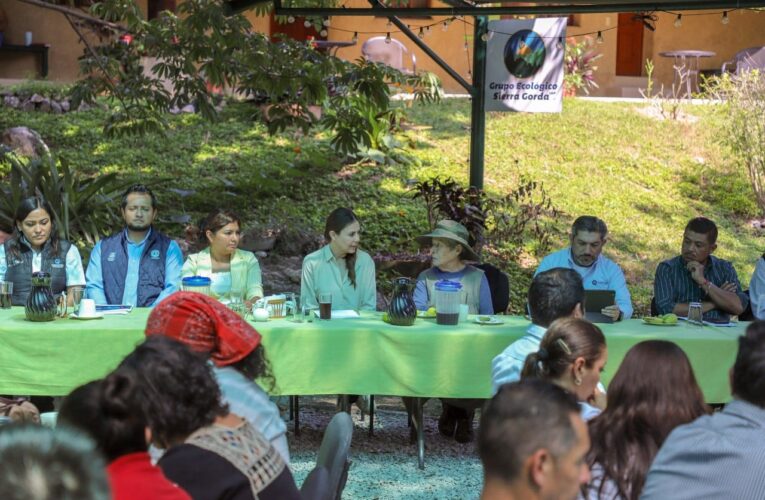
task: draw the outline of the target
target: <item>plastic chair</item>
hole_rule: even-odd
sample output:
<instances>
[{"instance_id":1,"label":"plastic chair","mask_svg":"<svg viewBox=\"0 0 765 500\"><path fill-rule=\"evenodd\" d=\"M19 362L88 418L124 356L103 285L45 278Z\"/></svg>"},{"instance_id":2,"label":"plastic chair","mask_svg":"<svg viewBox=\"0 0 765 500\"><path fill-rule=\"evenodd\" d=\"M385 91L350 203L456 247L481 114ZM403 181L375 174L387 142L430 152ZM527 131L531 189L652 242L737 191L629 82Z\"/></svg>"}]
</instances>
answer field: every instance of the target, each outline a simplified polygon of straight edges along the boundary
<instances>
[{"instance_id":1,"label":"plastic chair","mask_svg":"<svg viewBox=\"0 0 765 500\"><path fill-rule=\"evenodd\" d=\"M361 49L363 57L369 61L379 62L396 69L404 73L412 74L416 73L416 58L414 54L410 54L405 45L397 39L391 38L388 42L385 37L380 36L378 37L373 37L365 41ZM405 62L411 56L411 69L405 67Z\"/></svg>"},{"instance_id":2,"label":"plastic chair","mask_svg":"<svg viewBox=\"0 0 765 500\"><path fill-rule=\"evenodd\" d=\"M348 470L350 466L349 453L353 430L353 423L349 414L341 411L333 417L326 430L317 456L316 468L325 467L329 473L329 486L330 498L339 500L347 480Z\"/></svg>"},{"instance_id":3,"label":"plastic chair","mask_svg":"<svg viewBox=\"0 0 765 500\"><path fill-rule=\"evenodd\" d=\"M333 500L330 482L330 478L328 470L324 467L314 467L305 479L300 490L302 500Z\"/></svg>"},{"instance_id":4,"label":"plastic chair","mask_svg":"<svg viewBox=\"0 0 765 500\"><path fill-rule=\"evenodd\" d=\"M765 47L751 47L740 51L735 54L733 59L723 63L721 70L724 73L730 66L735 65L736 69L735 71L737 75L756 69L765 70Z\"/></svg>"},{"instance_id":5,"label":"plastic chair","mask_svg":"<svg viewBox=\"0 0 765 500\"><path fill-rule=\"evenodd\" d=\"M495 314L505 314L509 305L509 279L507 275L496 267L488 263L476 264L475 267L483 270L487 278L492 298L493 309Z\"/></svg>"}]
</instances>

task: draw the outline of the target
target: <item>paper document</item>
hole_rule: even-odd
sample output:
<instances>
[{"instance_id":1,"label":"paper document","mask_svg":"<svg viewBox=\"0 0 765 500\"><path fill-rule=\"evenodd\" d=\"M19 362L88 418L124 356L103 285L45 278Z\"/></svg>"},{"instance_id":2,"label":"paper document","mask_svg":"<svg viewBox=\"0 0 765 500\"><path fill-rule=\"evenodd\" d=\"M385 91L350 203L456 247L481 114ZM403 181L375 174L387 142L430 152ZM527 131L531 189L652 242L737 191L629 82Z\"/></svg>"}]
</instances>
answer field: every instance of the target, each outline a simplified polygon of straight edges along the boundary
<instances>
[{"instance_id":1,"label":"paper document","mask_svg":"<svg viewBox=\"0 0 765 500\"><path fill-rule=\"evenodd\" d=\"M331 317L333 319L340 319L359 318L360 314L356 311L352 310L332 310ZM320 318L320 310L314 310L315 317Z\"/></svg>"},{"instance_id":2,"label":"paper document","mask_svg":"<svg viewBox=\"0 0 765 500\"><path fill-rule=\"evenodd\" d=\"M132 311L133 307L132 305L126 305L96 304L96 311L105 315L122 315L127 314Z\"/></svg>"}]
</instances>

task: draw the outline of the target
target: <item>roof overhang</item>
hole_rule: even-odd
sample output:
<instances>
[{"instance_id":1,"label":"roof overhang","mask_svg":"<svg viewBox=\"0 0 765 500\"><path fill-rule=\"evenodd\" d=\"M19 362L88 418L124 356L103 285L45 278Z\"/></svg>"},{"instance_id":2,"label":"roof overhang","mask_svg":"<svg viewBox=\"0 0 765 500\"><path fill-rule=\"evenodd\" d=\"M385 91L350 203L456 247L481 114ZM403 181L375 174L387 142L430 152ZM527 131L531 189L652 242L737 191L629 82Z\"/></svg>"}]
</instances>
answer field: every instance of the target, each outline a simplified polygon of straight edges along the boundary
<instances>
[{"instance_id":1,"label":"roof overhang","mask_svg":"<svg viewBox=\"0 0 765 500\"><path fill-rule=\"evenodd\" d=\"M732 10L759 7L765 7L765 0L657 0L649 1L627 0L583 0L522 2L522 4L506 5L488 0L479 0L475 3L445 7L421 8L395 7L368 7L364 8L342 7L318 7L292 6L290 0L274 0L275 14L280 15L307 16L452 16L460 15L471 16L506 15L544 15L588 13L640 12L703 10L713 9ZM264 0L232 0L227 3L232 11L237 12L247 9L258 3L264 3Z\"/></svg>"}]
</instances>

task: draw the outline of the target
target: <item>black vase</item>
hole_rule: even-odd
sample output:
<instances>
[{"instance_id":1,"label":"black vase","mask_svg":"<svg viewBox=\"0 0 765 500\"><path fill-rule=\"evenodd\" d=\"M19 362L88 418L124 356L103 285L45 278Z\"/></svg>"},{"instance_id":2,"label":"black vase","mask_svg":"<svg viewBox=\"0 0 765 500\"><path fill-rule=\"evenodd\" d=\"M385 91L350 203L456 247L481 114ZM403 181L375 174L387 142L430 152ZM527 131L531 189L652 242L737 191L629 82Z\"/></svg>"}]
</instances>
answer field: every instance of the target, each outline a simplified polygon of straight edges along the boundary
<instances>
[{"instance_id":1,"label":"black vase","mask_svg":"<svg viewBox=\"0 0 765 500\"><path fill-rule=\"evenodd\" d=\"M388 319L391 324L401 326L411 326L415 321L417 312L413 297L414 282L408 278L402 277L394 280L394 291L388 307Z\"/></svg>"},{"instance_id":2,"label":"black vase","mask_svg":"<svg viewBox=\"0 0 765 500\"><path fill-rule=\"evenodd\" d=\"M27 300L25 309L26 319L32 321L41 322L54 320L57 310L57 306L51 288L51 277L49 273L43 272L36 272L32 274L31 282L32 288Z\"/></svg>"}]
</instances>

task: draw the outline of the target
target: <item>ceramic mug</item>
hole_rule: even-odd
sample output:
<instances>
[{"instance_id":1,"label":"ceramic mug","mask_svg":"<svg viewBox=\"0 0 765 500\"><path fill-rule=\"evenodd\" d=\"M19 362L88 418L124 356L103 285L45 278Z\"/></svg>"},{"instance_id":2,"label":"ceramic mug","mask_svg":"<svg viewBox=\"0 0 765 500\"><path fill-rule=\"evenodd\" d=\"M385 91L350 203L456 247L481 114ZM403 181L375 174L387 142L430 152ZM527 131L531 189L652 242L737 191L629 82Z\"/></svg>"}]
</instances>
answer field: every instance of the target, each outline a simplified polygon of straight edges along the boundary
<instances>
[{"instance_id":1,"label":"ceramic mug","mask_svg":"<svg viewBox=\"0 0 765 500\"><path fill-rule=\"evenodd\" d=\"M78 314L79 317L92 317L96 316L96 305L94 299L82 298L80 304Z\"/></svg>"}]
</instances>

